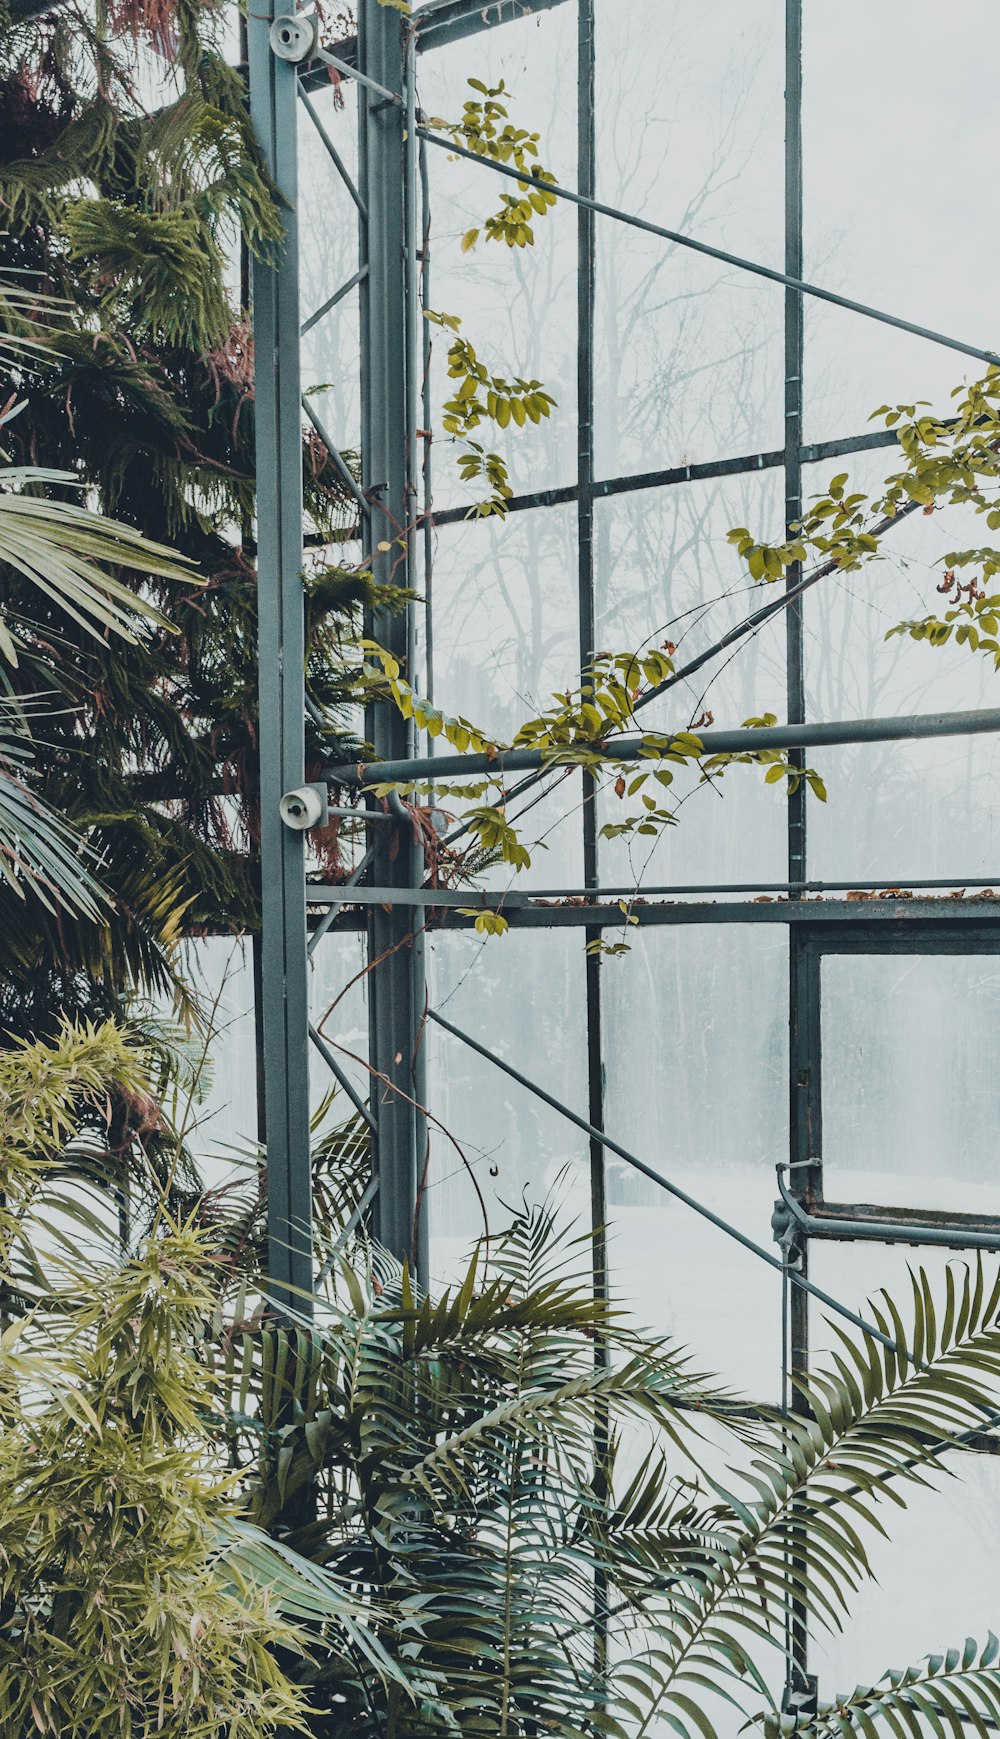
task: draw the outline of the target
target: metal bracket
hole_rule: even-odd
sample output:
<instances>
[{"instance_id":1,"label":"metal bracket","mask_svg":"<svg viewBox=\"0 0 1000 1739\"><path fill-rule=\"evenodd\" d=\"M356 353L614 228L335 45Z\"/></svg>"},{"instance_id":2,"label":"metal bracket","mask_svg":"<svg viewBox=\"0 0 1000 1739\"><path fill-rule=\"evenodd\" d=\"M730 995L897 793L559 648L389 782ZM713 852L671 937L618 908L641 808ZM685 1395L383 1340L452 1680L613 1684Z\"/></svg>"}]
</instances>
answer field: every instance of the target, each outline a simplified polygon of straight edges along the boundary
<instances>
[{"instance_id":1,"label":"metal bracket","mask_svg":"<svg viewBox=\"0 0 1000 1739\"><path fill-rule=\"evenodd\" d=\"M311 783L285 792L280 799L279 808L281 819L287 829L297 832L304 832L316 827L326 825L329 816L328 789L325 783Z\"/></svg>"},{"instance_id":2,"label":"metal bracket","mask_svg":"<svg viewBox=\"0 0 1000 1739\"><path fill-rule=\"evenodd\" d=\"M795 1717L816 1715L818 1707L818 1677L804 1672L797 1668L795 1675L797 1683L787 1683L782 1700L782 1714Z\"/></svg>"},{"instance_id":3,"label":"metal bracket","mask_svg":"<svg viewBox=\"0 0 1000 1739\"><path fill-rule=\"evenodd\" d=\"M988 1221L971 1224L930 1224L892 1217L890 1210L877 1209L852 1219L850 1209L841 1217L813 1215L788 1190L783 1175L789 1167L778 1163L776 1170L780 1200L775 1206L772 1223L777 1241L782 1245L797 1233L799 1239L815 1238L883 1243L904 1243L914 1246L932 1245L947 1248L1000 1250L1000 1220L991 1226Z\"/></svg>"},{"instance_id":4,"label":"metal bracket","mask_svg":"<svg viewBox=\"0 0 1000 1739\"><path fill-rule=\"evenodd\" d=\"M270 26L269 39L273 53L281 60L295 64L299 64L315 57L319 44L319 24L317 16L309 11L279 16Z\"/></svg>"}]
</instances>

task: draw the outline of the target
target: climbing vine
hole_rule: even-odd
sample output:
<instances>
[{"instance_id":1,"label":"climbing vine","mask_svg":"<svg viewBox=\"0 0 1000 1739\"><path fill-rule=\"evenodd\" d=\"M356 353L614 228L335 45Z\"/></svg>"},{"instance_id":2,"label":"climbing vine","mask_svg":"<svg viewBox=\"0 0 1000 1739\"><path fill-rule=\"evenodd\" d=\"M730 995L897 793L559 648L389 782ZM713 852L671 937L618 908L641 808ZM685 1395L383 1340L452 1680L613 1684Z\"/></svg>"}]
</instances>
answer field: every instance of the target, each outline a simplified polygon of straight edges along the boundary
<instances>
[{"instance_id":1,"label":"climbing vine","mask_svg":"<svg viewBox=\"0 0 1000 1739\"><path fill-rule=\"evenodd\" d=\"M507 465L502 456L471 438L473 434L487 418L502 430L512 423L520 429L548 417L556 402L537 379L516 378L512 381L488 371L471 343L460 335L461 320L458 316L426 310L425 319L456 334L448 349L448 376L456 383L451 397L443 405L442 428L462 445L458 466L463 483L482 478L489 488L489 495L470 510L471 516L484 517L494 514L505 518L512 494Z\"/></svg>"},{"instance_id":2,"label":"climbing vine","mask_svg":"<svg viewBox=\"0 0 1000 1739\"><path fill-rule=\"evenodd\" d=\"M827 792L820 771L774 748L714 754L697 733L703 721L678 732L641 731L636 711L676 673L672 643L657 648L598 654L576 688L552 695L552 704L520 725L507 745L491 739L467 718L452 718L420 697L409 685L396 660L368 641L363 681L380 689L431 738L442 737L457 753L484 756L497 769L460 780L371 785L374 793L463 799L462 827L482 850L521 871L532 856L507 808L504 749L538 749L544 771L577 765L587 770L595 792L608 788L623 805L622 814L599 829L603 838L654 838L679 820L672 789L678 767L695 768L699 782L716 782L734 765L757 766L768 784L792 793L803 787L822 802ZM883 541L902 517L918 510L929 516L945 505L970 506L992 532L1000 527L1000 369L992 365L981 379L955 387L953 416L933 416L924 404L883 405L871 415L899 441L900 463L873 493L852 486L849 471L835 475L781 540L765 540L745 526L732 528L727 539L755 585L787 581L791 569L814 561L829 571L850 573L881 557ZM489 493L469 510L475 516L505 516L513 493L506 461L476 437L484 424L525 428L549 416L557 403L537 380L492 373L462 331L458 315L427 311L428 321L449 331L448 372L453 387L442 413L442 430L460 446L458 465L463 482L483 482ZM554 178L540 160L541 135L512 123L507 86L471 79L460 119L429 122L463 151L522 172L516 191L461 237L463 253L491 240L522 249L535 244L535 224L555 206ZM894 624L885 639L904 636L938 647L950 642L989 657L1000 670L1000 593L988 584L1000 571L1000 550L986 544L951 550L942 557L938 593L949 607ZM500 913L475 912L477 930L491 935L507 928ZM769 711L742 721L747 729L774 727L778 715ZM615 757L616 740L630 735L629 756ZM405 11L405 0L380 0Z\"/></svg>"}]
</instances>

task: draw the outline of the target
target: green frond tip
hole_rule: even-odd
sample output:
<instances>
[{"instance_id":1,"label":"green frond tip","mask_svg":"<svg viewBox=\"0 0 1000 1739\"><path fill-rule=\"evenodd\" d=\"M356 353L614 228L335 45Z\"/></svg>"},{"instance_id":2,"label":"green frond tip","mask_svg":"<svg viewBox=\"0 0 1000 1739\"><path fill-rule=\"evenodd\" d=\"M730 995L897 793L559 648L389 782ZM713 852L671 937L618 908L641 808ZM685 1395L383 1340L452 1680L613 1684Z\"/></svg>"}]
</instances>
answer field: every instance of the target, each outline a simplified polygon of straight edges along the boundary
<instances>
[{"instance_id":1,"label":"green frond tip","mask_svg":"<svg viewBox=\"0 0 1000 1739\"><path fill-rule=\"evenodd\" d=\"M124 293L134 305L137 323L164 339L205 352L222 343L231 328L232 312L226 300L224 263L211 225L192 206L156 212L120 205L108 200L83 199L66 203L62 220L72 260L91 265L96 289L105 301L120 304Z\"/></svg>"},{"instance_id":2,"label":"green frond tip","mask_svg":"<svg viewBox=\"0 0 1000 1739\"><path fill-rule=\"evenodd\" d=\"M875 1739L880 1730L895 1739L902 1734L976 1735L978 1739L993 1739L1000 1721L1000 1643L991 1631L982 1649L969 1637L963 1647L925 1657L920 1663L902 1670L889 1669L874 1687L858 1686L850 1693L819 1704L816 1713L795 1718L769 1716L764 1725L766 1739L847 1739Z\"/></svg>"}]
</instances>

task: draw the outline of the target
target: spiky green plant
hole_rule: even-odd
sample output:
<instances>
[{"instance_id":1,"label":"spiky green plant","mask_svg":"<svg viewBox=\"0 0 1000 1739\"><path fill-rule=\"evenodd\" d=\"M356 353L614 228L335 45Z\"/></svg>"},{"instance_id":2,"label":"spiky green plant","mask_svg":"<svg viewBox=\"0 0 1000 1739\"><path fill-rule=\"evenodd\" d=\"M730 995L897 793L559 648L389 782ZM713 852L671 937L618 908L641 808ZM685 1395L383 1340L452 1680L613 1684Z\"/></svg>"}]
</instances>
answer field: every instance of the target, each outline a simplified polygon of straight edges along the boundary
<instances>
[{"instance_id":1,"label":"spiky green plant","mask_svg":"<svg viewBox=\"0 0 1000 1739\"><path fill-rule=\"evenodd\" d=\"M218 1449L218 1388L201 1350L216 1294L216 1262L207 1233L163 1214L135 1254L119 1263L70 1254L65 1232L44 1266L60 1280L0 1338L0 1730L11 1739L154 1739L252 1739L304 1730L305 1697L285 1670L318 1641L348 1677L358 1660L377 1676L394 1674L351 1591L241 1519ZM149 1101L150 1074L144 1050L110 1022L98 1027L64 1026L56 1044L26 1044L0 1055L0 1273L8 1290L23 1281L23 1249L55 1241L54 1215L98 1233L54 1183L66 1146L121 1093ZM313 1639L293 1622L305 1611L314 1623Z\"/></svg>"},{"instance_id":2,"label":"spiky green plant","mask_svg":"<svg viewBox=\"0 0 1000 1739\"><path fill-rule=\"evenodd\" d=\"M226 1341L231 1390L243 1400L231 1439L261 1462L249 1495L256 1518L368 1597L384 1647L421 1685L420 1694L369 1680L366 1702L343 1690L332 1665L318 1683L340 1697L335 1716L312 1715L314 1734L422 1739L451 1730L479 1738L596 1734L716 1739L738 1718L773 1733L905 1736L971 1730L985 1738L1000 1715L1000 1664L984 1613L985 1640L897 1672L812 1716L780 1714L787 1615L793 1603L819 1627L839 1626L857 1589L871 1574L865 1537L885 1532L911 1486L933 1484L941 1447L982 1426L1000 1402L1000 1279L988 1279L981 1264L948 1271L940 1299L918 1270L907 1317L885 1296L871 1304L874 1322L898 1350L870 1336L839 1334L839 1350L800 1396L805 1413L771 1414L740 1406L692 1371L680 1348L639 1333L592 1296L589 1239L566 1242L549 1207L527 1212L476 1258L461 1288L425 1300L415 1297L406 1276L362 1243L340 1268L316 1329L261 1328ZM302 1522L303 1494L312 1490L315 1512Z\"/></svg>"},{"instance_id":3,"label":"spiky green plant","mask_svg":"<svg viewBox=\"0 0 1000 1739\"><path fill-rule=\"evenodd\" d=\"M63 1182L66 1151L121 1094L156 1115L147 1051L110 1025L64 1028L57 1043L0 1052L0 1246L11 1331L0 1349L0 1709L5 1733L152 1734L152 1710L179 1734L265 1733L282 1697L317 1739L484 1739L595 1735L716 1739L736 1720L804 1739L991 1732L1000 1715L1000 1656L990 1632L804 1714L780 1713L787 1613L792 1603L817 1626L837 1626L871 1570L865 1538L884 1531L911 1486L933 1484L942 1448L987 1427L1000 1399L1000 1282L979 1263L948 1268L939 1297L918 1269L906 1313L884 1295L869 1306L878 1336L842 1332L830 1364L814 1373L794 1415L747 1408L694 1371L680 1347L640 1332L592 1291L591 1240L566 1234L551 1204L523 1212L475 1255L462 1286L426 1299L360 1229L343 1245L367 1159L357 1122L317 1143L322 1242L332 1266L313 1324L269 1317L263 1304L253 1210L243 1209L242 1238L212 1200L183 1221L163 1211L129 1257L94 1256L102 1216ZM207 1683L216 1688L215 1727L196 1701ZM284 1627L306 1625L308 1648Z\"/></svg>"}]
</instances>

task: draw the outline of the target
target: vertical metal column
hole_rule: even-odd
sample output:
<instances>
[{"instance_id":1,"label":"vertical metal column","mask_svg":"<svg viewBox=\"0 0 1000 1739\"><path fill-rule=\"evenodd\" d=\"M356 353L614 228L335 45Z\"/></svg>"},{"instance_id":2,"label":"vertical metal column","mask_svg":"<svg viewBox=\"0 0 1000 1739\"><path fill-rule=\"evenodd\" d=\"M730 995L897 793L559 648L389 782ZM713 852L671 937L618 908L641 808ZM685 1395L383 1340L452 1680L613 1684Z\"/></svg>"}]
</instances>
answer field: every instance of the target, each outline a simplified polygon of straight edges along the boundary
<instances>
[{"instance_id":1,"label":"vertical metal column","mask_svg":"<svg viewBox=\"0 0 1000 1739\"><path fill-rule=\"evenodd\" d=\"M821 1151L820 956L808 937L798 935L802 927L793 924L790 1000L790 1192L809 1202L813 1201L819 1174L815 1162ZM786 1712L805 1711L815 1693L815 1686L808 1673L808 1614L804 1601L794 1599L787 1616L788 1655L785 1700ZM807 1407L793 1380L809 1376L809 1326L808 1297L799 1286L787 1288L789 1374L792 1378L790 1406L792 1413L807 1413ZM809 1240L798 1237L792 1253L796 1271L808 1278Z\"/></svg>"},{"instance_id":2,"label":"vertical metal column","mask_svg":"<svg viewBox=\"0 0 1000 1739\"><path fill-rule=\"evenodd\" d=\"M794 1193L810 1199L815 1182L811 1162L818 1150L819 984L817 959L798 924L790 927L789 1009L790 1013L790 1187ZM802 65L802 0L785 0L785 273L801 280L803 264ZM801 516L804 364L804 300L801 292L786 288L784 303L784 460L786 536ZM807 1706L814 1690L808 1674L808 1616L803 1602L793 1601L788 1617L785 1704L789 1712ZM805 721L805 696L802 598L786 608L787 718L791 724ZM808 1296L798 1287L791 1287L787 1301L792 1411L801 1411L803 1406L793 1380L808 1375L809 1343ZM806 787L802 784L788 798L788 880L794 884L806 880ZM802 1239L795 1253L796 1267L805 1275L808 1271L808 1242ZM802 577L801 563L788 570L787 586L794 586ZM806 762L801 750L789 758L801 766Z\"/></svg>"},{"instance_id":3,"label":"vertical metal column","mask_svg":"<svg viewBox=\"0 0 1000 1739\"><path fill-rule=\"evenodd\" d=\"M358 82L361 192L368 219L362 225L362 258L369 268L361 289L362 391L362 487L369 504L362 531L375 580L383 584L409 583L417 503L413 488L416 375L410 358L418 306L413 127L406 129L406 91L412 89L412 47L407 47L405 19L394 9L371 0L362 0L359 9L359 73L401 97L397 104ZM425 1274L426 1213L414 1224L423 1143L416 1109L421 1077L418 1043L424 1004L423 945L415 909L395 904L389 912L374 908L369 925L370 1059L375 1072L379 1190L374 1209L374 1232L388 1249ZM403 820L369 829L375 883L405 890L419 883L422 861L411 823ZM378 758L399 759L414 754L414 729L390 703L369 707L365 731ZM370 632L412 676L412 611L374 610ZM403 78L409 53L410 81Z\"/></svg>"},{"instance_id":4,"label":"vertical metal column","mask_svg":"<svg viewBox=\"0 0 1000 1739\"><path fill-rule=\"evenodd\" d=\"M785 163L785 272L801 278L803 209L802 182L802 0L786 0ZM785 290L784 339L784 400L785 434L784 460L786 532L802 515L803 301L801 293L790 288ZM788 723L801 723L806 718L801 597L786 606L786 706ZM787 800L787 871L789 883L803 883L806 877L806 825L805 788L802 784ZM790 926L790 1015L793 1035L792 1118L794 1124L796 1086L794 1062L797 1000L800 982L797 958L799 925ZM802 578L801 564L795 563L789 570L787 584L790 589ZM803 751L792 751L788 759L803 766ZM791 897L799 897L793 887Z\"/></svg>"},{"instance_id":5,"label":"vertical metal column","mask_svg":"<svg viewBox=\"0 0 1000 1739\"><path fill-rule=\"evenodd\" d=\"M595 650L594 469L595 213L578 209L578 322L577 365L578 413L578 578L579 652L582 673L591 666ZM578 35L578 187L589 197L595 196L595 81L594 0L579 0ZM586 955L589 1121L601 1130L604 1126L604 1079L601 1010L600 956ZM595 782L584 772L582 814L585 887L596 889L599 884L598 845ZM602 1145L590 1141L592 1224L603 1229L606 1219L605 1157ZM595 1244L595 1290L600 1297L606 1292L606 1242L602 1233Z\"/></svg>"},{"instance_id":6,"label":"vertical metal column","mask_svg":"<svg viewBox=\"0 0 1000 1739\"><path fill-rule=\"evenodd\" d=\"M578 207L577 422L579 656L582 673L591 666L596 648L594 532L594 375L596 275L596 225L594 212ZM577 186L584 195L596 197L595 29L594 0L578 0L578 155ZM604 1130L604 1075L600 955L586 953L585 964L589 1122L599 1130ZM606 1160L603 1145L592 1137L589 1143L593 1253L593 1286L596 1299L604 1299L608 1293ZM582 812L584 883L589 890L599 887L598 835L595 780L584 771ZM600 1674L606 1665L608 1586L600 1572L595 1577L595 1668ZM599 1408L595 1422L595 1459L600 1466L608 1452L608 1421ZM600 1337L595 1344L595 1363L607 1363L607 1347Z\"/></svg>"},{"instance_id":7,"label":"vertical metal column","mask_svg":"<svg viewBox=\"0 0 1000 1739\"><path fill-rule=\"evenodd\" d=\"M785 168L785 273L801 280L803 259L802 121L802 0L786 0ZM786 534L802 514L802 442L804 331L804 301L801 292L787 288L784 299L784 461ZM803 600L799 598L786 607L787 715L789 723L805 722L802 615ZM805 790L802 785L788 800L788 877L791 882L804 881L806 874L806 823ZM802 578L801 564L795 563L788 572L787 585L793 588ZM804 764L801 750L790 758Z\"/></svg>"},{"instance_id":8,"label":"vertical metal column","mask_svg":"<svg viewBox=\"0 0 1000 1739\"><path fill-rule=\"evenodd\" d=\"M257 491L260 795L262 910L261 982L266 1110L270 1290L275 1300L305 1311L312 1282L312 1221L308 1073L308 1018L305 885L305 836L285 828L279 817L280 795L304 782L304 625L302 571L302 447L300 395L297 200L297 68L275 57L268 42L275 0L266 0L248 16L251 118L270 174L283 200L284 242L273 265L253 261Z\"/></svg>"}]
</instances>

